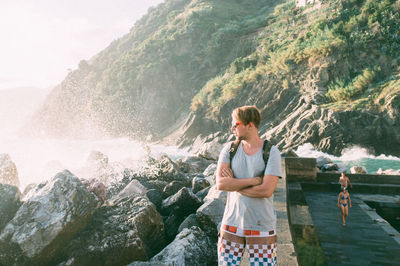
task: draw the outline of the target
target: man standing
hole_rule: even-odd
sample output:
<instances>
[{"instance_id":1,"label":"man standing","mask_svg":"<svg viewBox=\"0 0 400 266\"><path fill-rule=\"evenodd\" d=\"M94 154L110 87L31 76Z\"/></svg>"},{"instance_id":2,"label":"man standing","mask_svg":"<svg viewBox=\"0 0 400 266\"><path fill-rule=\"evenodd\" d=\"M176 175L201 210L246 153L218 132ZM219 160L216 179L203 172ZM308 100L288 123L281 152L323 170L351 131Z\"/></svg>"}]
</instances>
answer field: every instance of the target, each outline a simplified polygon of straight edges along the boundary
<instances>
[{"instance_id":1,"label":"man standing","mask_svg":"<svg viewBox=\"0 0 400 266\"><path fill-rule=\"evenodd\" d=\"M245 248L248 250L250 265L276 265L276 216L273 204L273 194L279 179L282 175L281 166L281 158L279 150L273 145L269 151L269 157L266 165L263 156L264 141L259 137L258 130L261 119L260 111L254 106L244 106L232 110L232 130L238 141L240 141L233 158L229 158L232 151L232 143L228 143L222 150L219 157L217 171L217 189L228 192L227 200L218 241L218 265L239 265Z\"/></svg>"}]
</instances>

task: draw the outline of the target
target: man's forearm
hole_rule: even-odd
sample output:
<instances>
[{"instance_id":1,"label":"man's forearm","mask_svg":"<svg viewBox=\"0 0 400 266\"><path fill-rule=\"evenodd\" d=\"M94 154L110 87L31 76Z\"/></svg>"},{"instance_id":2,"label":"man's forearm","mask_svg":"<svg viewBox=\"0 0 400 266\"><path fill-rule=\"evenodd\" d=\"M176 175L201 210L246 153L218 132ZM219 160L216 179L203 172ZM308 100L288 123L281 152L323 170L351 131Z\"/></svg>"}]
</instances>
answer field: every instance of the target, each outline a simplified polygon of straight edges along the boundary
<instances>
[{"instance_id":1,"label":"man's forearm","mask_svg":"<svg viewBox=\"0 0 400 266\"><path fill-rule=\"evenodd\" d=\"M238 192L241 193L241 194L249 197L258 198L263 198L267 197L267 194L265 190L261 185L256 185L258 186L254 186L242 189Z\"/></svg>"},{"instance_id":2,"label":"man's forearm","mask_svg":"<svg viewBox=\"0 0 400 266\"><path fill-rule=\"evenodd\" d=\"M246 196L256 198L268 198L273 195L275 189L278 182L279 178L278 176L265 175L263 179L261 184L247 188L245 188L239 191L238 192Z\"/></svg>"},{"instance_id":3,"label":"man's forearm","mask_svg":"<svg viewBox=\"0 0 400 266\"><path fill-rule=\"evenodd\" d=\"M250 187L254 185L259 184L259 181L255 178L239 178L223 177L219 177L218 179L217 186L218 190L229 191L237 191Z\"/></svg>"}]
</instances>

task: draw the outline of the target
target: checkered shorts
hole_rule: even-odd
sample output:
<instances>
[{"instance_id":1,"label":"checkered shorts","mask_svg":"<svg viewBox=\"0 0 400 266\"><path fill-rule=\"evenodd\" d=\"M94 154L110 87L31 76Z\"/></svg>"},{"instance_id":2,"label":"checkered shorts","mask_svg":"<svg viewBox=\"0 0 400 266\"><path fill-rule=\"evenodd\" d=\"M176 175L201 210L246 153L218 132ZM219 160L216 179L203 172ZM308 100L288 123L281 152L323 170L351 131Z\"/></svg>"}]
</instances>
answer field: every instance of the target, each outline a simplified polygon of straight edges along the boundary
<instances>
[{"instance_id":1,"label":"checkered shorts","mask_svg":"<svg viewBox=\"0 0 400 266\"><path fill-rule=\"evenodd\" d=\"M240 265L241 260L245 247L248 251L249 261L251 266L260 265L276 265L277 258L276 257L276 232L273 230L268 232L251 230L243 230L234 226L223 225L221 229L220 236L218 242L218 265Z\"/></svg>"}]
</instances>

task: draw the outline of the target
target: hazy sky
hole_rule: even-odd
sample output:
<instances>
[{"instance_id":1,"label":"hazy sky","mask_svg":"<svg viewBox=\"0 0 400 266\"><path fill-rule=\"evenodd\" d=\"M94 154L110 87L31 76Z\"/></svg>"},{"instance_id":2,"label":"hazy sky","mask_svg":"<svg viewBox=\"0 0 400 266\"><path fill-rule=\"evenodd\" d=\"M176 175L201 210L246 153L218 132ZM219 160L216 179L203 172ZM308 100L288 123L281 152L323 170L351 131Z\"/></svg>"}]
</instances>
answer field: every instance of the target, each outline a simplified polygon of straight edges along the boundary
<instances>
[{"instance_id":1,"label":"hazy sky","mask_svg":"<svg viewBox=\"0 0 400 266\"><path fill-rule=\"evenodd\" d=\"M55 85L61 82L68 72L68 69L76 69L80 60L90 58L109 45L114 40L129 32L135 21L144 15L150 6L155 6L164 0L31 0L0 0L0 89L24 86L30 86L44 88Z\"/></svg>"}]
</instances>

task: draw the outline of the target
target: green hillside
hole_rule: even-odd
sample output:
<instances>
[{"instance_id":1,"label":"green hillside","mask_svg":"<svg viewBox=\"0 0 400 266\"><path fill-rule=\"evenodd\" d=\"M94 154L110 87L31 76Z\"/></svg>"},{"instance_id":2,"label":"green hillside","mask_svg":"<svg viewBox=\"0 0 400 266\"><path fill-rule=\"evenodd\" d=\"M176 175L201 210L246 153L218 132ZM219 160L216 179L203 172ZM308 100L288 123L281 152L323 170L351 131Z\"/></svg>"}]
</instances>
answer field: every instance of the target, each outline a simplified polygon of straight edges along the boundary
<instances>
[{"instance_id":1,"label":"green hillside","mask_svg":"<svg viewBox=\"0 0 400 266\"><path fill-rule=\"evenodd\" d=\"M43 108L38 114L35 123L41 126L43 130L51 134L63 134L76 133L72 125L85 124L98 125L109 133L119 135L161 133L179 118L183 112L188 112L192 97L205 85L208 80L225 71L236 58L246 56L255 50L253 32L267 23L258 17L267 12L274 1L259 1L255 0L239 1L223 0L209 1L168 0L155 8L150 9L147 15L137 22L128 34L110 44L110 46L93 58L90 62L82 61L78 69L70 73L62 83L52 94ZM238 25L243 28L238 31Z\"/></svg>"},{"instance_id":2,"label":"green hillside","mask_svg":"<svg viewBox=\"0 0 400 266\"><path fill-rule=\"evenodd\" d=\"M252 54L246 57L237 58L226 71L208 82L194 98L191 106L192 110L206 108L216 112L231 99L240 99L242 94L248 94L251 89L270 80L276 80L281 83L282 90L293 87L302 88L301 81L308 79L307 75L314 66L326 65L326 74L321 80L319 97L317 103L329 108L342 109L366 109L378 112L382 111L387 101L399 93L400 37L400 2L392 0L384 1L323 1L321 8L313 10L313 6L302 8L296 8L293 0L275 7L274 12L265 17L268 25L259 29L258 37L255 43L256 49ZM266 86L261 86L259 94L266 90ZM399 107L400 101L395 102Z\"/></svg>"},{"instance_id":3,"label":"green hillside","mask_svg":"<svg viewBox=\"0 0 400 266\"><path fill-rule=\"evenodd\" d=\"M51 94L32 122L40 131L52 135L80 135L87 128L98 128L111 135L124 136L141 136L153 135L161 138L176 129L191 114L198 126L189 134L183 133L188 142L198 134L208 134L229 128L229 115L233 107L246 104L256 104L260 108L266 121L261 130L274 128L290 116L291 112L302 105L315 106L323 112L330 110L348 117L356 117L358 112L371 116L388 117L393 120L380 122L384 128L388 124L399 124L397 117L400 107L399 87L400 43L400 1L390 0L380 1L356 0L323 1L304 7L296 7L295 1L249 0L168 0L151 10L135 24L130 33L113 42L107 48L87 62L82 61ZM342 137L339 143L351 142L355 143L368 141ZM319 133L310 141L320 143L323 134ZM330 127L340 127L340 120Z\"/></svg>"}]
</instances>

